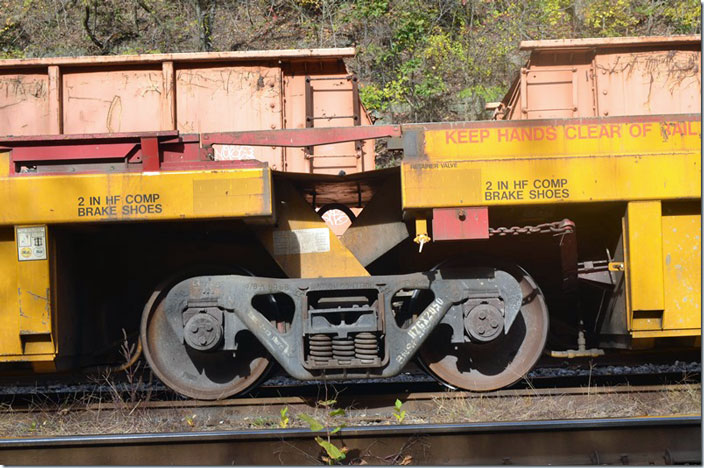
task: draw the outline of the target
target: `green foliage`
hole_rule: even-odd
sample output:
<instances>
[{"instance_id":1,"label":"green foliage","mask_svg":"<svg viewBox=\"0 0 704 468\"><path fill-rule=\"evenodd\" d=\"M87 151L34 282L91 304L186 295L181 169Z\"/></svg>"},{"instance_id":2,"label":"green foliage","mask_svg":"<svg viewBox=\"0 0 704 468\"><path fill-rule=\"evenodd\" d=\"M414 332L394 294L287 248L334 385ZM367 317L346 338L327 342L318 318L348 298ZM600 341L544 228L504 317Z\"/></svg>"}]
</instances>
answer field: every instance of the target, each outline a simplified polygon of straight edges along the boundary
<instances>
[{"instance_id":1,"label":"green foliage","mask_svg":"<svg viewBox=\"0 0 704 468\"><path fill-rule=\"evenodd\" d=\"M317 436L315 439L317 444L325 451L326 456L322 459L331 465L340 462L345 459L347 450L345 447L337 447L332 441L331 437L345 427L345 423L337 423L338 418L342 418L346 416L345 410L341 408L332 408L327 414L326 422L321 421L306 414L299 414L299 418L308 424L312 431L317 432L325 430L326 436L325 438ZM318 406L329 408L335 404L336 400L317 401Z\"/></svg>"},{"instance_id":2,"label":"green foliage","mask_svg":"<svg viewBox=\"0 0 704 468\"><path fill-rule=\"evenodd\" d=\"M360 0L355 3L353 15L357 18L362 19L375 19L381 17L388 12L390 1L388 0Z\"/></svg>"},{"instance_id":3,"label":"green foliage","mask_svg":"<svg viewBox=\"0 0 704 468\"><path fill-rule=\"evenodd\" d=\"M328 456L328 463L331 465L344 459L345 459L346 455L344 452L329 441L319 437L314 438L318 444L324 449Z\"/></svg>"},{"instance_id":4,"label":"green foliage","mask_svg":"<svg viewBox=\"0 0 704 468\"><path fill-rule=\"evenodd\" d=\"M701 26L700 21L701 15L700 11L701 5L698 0L670 0L663 9L662 14L664 21L670 25L676 34L690 34L694 31L701 32Z\"/></svg>"},{"instance_id":5,"label":"green foliage","mask_svg":"<svg viewBox=\"0 0 704 468\"><path fill-rule=\"evenodd\" d=\"M607 36L630 35L633 27L637 24L637 20L634 16L632 0L595 0L589 3L585 11L585 24L595 32L598 36Z\"/></svg>"},{"instance_id":6,"label":"green foliage","mask_svg":"<svg viewBox=\"0 0 704 468\"><path fill-rule=\"evenodd\" d=\"M555 27L562 23L570 20L570 16L567 11L572 2L569 0L543 0L543 14L540 19L547 25L551 27Z\"/></svg>"},{"instance_id":7,"label":"green foliage","mask_svg":"<svg viewBox=\"0 0 704 468\"><path fill-rule=\"evenodd\" d=\"M504 87L497 85L487 86L481 84L477 85L473 85L458 92L458 98L463 99L474 97L478 97L485 102L495 101L501 99L505 90Z\"/></svg>"},{"instance_id":8,"label":"green foliage","mask_svg":"<svg viewBox=\"0 0 704 468\"><path fill-rule=\"evenodd\" d=\"M303 414L299 414L299 418L303 420L303 421L307 423L312 431L317 432L322 430L326 427L324 425L312 417L304 413Z\"/></svg>"},{"instance_id":9,"label":"green foliage","mask_svg":"<svg viewBox=\"0 0 704 468\"><path fill-rule=\"evenodd\" d=\"M288 415L288 407L285 407L280 410L279 425L280 428L287 428L289 425L290 419Z\"/></svg>"},{"instance_id":10,"label":"green foliage","mask_svg":"<svg viewBox=\"0 0 704 468\"><path fill-rule=\"evenodd\" d=\"M388 89L380 89L376 84L371 84L367 85L362 85L359 90L360 98L364 106L369 112L381 114L388 109L390 95Z\"/></svg>"},{"instance_id":11,"label":"green foliage","mask_svg":"<svg viewBox=\"0 0 704 468\"><path fill-rule=\"evenodd\" d=\"M319 0L293 0L299 5L305 7L319 8L320 6L321 1Z\"/></svg>"},{"instance_id":12,"label":"green foliage","mask_svg":"<svg viewBox=\"0 0 704 468\"><path fill-rule=\"evenodd\" d=\"M257 417L252 421L252 425L256 427L267 427L272 425L272 421L266 418L262 417ZM192 426L193 425L189 423L189 425L191 425Z\"/></svg>"},{"instance_id":13,"label":"green foliage","mask_svg":"<svg viewBox=\"0 0 704 468\"><path fill-rule=\"evenodd\" d=\"M394 406L394 415L395 417L399 423L403 423L404 420L406 416L406 411L402 409L402 407L403 403L398 399L396 399Z\"/></svg>"}]
</instances>

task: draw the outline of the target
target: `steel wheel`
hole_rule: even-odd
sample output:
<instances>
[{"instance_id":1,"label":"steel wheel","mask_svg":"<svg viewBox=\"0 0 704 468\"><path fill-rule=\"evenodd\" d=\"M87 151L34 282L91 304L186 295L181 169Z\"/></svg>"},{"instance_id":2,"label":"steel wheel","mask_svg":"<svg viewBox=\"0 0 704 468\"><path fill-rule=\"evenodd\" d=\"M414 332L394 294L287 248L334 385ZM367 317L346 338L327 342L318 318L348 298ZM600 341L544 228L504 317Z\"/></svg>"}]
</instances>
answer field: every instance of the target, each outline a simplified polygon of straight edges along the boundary
<instances>
[{"instance_id":1,"label":"steel wheel","mask_svg":"<svg viewBox=\"0 0 704 468\"><path fill-rule=\"evenodd\" d=\"M165 287L154 292L144 309L141 327L141 338L143 345L143 351L151 368L161 381L174 390L188 397L207 400L221 399L243 392L256 385L266 374L271 364L270 356L254 336L248 332L241 332L238 338L238 351L198 351L185 344L182 337L183 333L182 319L180 310L168 301L167 296L169 289Z\"/></svg>"},{"instance_id":2,"label":"steel wheel","mask_svg":"<svg viewBox=\"0 0 704 468\"><path fill-rule=\"evenodd\" d=\"M486 391L495 390L510 385L523 377L535 364L541 355L546 341L548 329L548 312L543 295L531 277L521 267L501 268L512 274L518 281L523 293L523 305L509 332L487 343L450 344L451 330L445 326L439 326L430 336L419 352L420 363L436 378L449 386L474 391Z\"/></svg>"}]
</instances>

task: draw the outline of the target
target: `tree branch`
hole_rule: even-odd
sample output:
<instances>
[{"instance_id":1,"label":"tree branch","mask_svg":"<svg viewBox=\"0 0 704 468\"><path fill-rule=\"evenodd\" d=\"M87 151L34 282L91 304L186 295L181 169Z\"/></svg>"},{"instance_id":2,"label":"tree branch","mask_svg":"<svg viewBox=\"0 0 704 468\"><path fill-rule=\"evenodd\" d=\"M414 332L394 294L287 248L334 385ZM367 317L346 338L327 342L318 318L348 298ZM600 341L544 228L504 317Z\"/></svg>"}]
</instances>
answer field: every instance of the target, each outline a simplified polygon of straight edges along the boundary
<instances>
[{"instance_id":1,"label":"tree branch","mask_svg":"<svg viewBox=\"0 0 704 468\"><path fill-rule=\"evenodd\" d=\"M96 37L94 33L91 29L89 24L90 18L90 7L87 5L85 6L83 22L84 29L91 41L99 48L103 51L104 49L104 44Z\"/></svg>"},{"instance_id":2,"label":"tree branch","mask_svg":"<svg viewBox=\"0 0 704 468\"><path fill-rule=\"evenodd\" d=\"M155 13L153 9L149 7L149 5L143 0L136 0L136 3L154 19L157 25L161 25L161 22L159 18Z\"/></svg>"}]
</instances>

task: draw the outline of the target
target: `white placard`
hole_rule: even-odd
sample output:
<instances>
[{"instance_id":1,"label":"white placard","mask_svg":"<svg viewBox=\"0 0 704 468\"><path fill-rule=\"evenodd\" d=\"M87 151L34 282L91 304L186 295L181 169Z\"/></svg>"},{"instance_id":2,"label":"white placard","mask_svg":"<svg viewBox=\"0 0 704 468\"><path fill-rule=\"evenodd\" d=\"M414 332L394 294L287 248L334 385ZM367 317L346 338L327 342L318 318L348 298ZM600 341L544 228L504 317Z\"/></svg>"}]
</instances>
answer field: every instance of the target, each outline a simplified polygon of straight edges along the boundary
<instances>
[{"instance_id":1,"label":"white placard","mask_svg":"<svg viewBox=\"0 0 704 468\"><path fill-rule=\"evenodd\" d=\"M273 235L274 247L274 255L285 255L330 252L330 230L327 228L313 228L311 229L306 229L287 231L274 231Z\"/></svg>"},{"instance_id":2,"label":"white placard","mask_svg":"<svg viewBox=\"0 0 704 468\"><path fill-rule=\"evenodd\" d=\"M34 227L16 227L16 240L18 251L18 261L46 260L47 256L46 235L46 227L42 226Z\"/></svg>"}]
</instances>

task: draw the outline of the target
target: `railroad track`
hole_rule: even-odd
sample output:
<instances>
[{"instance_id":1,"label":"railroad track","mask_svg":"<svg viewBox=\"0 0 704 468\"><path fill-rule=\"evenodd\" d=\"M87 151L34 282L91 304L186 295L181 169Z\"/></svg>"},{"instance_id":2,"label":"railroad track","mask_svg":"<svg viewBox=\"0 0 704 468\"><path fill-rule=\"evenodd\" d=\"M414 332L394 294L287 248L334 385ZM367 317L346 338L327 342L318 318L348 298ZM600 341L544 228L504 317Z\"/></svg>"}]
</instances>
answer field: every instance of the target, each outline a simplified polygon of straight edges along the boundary
<instances>
[{"instance_id":1,"label":"railroad track","mask_svg":"<svg viewBox=\"0 0 704 468\"><path fill-rule=\"evenodd\" d=\"M114 399L110 400L79 401L69 405L38 405L22 408L10 408L0 412L0 432L12 437L45 435L162 432L195 431L268 429L280 426L286 413L285 427L307 427L306 418L310 416L324 425L375 426L397 424L400 411L405 414L401 422L408 424L424 424L591 418L598 417L630 417L643 415L700 414L701 389L699 385L673 385L559 388L555 389L512 389L481 393L459 391L359 394L343 391L336 393L331 387L315 396L240 397L216 401L179 400L159 401ZM332 410L343 412L331 417Z\"/></svg>"},{"instance_id":2,"label":"railroad track","mask_svg":"<svg viewBox=\"0 0 704 468\"><path fill-rule=\"evenodd\" d=\"M380 413L393 411L395 399L400 399L407 411L428 412L435 409L435 402L442 400L485 400L489 399L570 397L576 400L608 395L621 395L636 394L640 397L645 398L667 392L675 393L692 391L692 386L687 384L677 385L550 388L538 389L507 389L481 393L462 391L433 391L427 392L363 394L343 391L337 394L332 387L325 393L321 391L315 396L240 397L219 400L202 401L196 400L146 401L142 400L133 402L113 401L90 403L73 407L70 411L120 411L128 407L138 407L142 410L165 411L176 409L212 410L219 411L226 407L237 413L254 412L260 417L273 417L279 415L279 410L285 406L292 410L309 410L320 406L319 402L329 400L334 396L336 406L350 408L348 414L366 412L369 407ZM31 408L13 408L13 413L33 412L37 409Z\"/></svg>"},{"instance_id":3,"label":"railroad track","mask_svg":"<svg viewBox=\"0 0 704 468\"><path fill-rule=\"evenodd\" d=\"M508 464L540 465L627 464L701 464L701 418L697 416L651 418L564 420L522 422L404 425L344 428L331 437L331 443L346 450L346 462L374 464L483 465ZM80 436L21 439L0 439L0 464L31 465L162 465L166 464L229 465L301 465L322 463L323 451L314 438L322 433L303 429L270 429L262 430Z\"/></svg>"},{"instance_id":4,"label":"railroad track","mask_svg":"<svg viewBox=\"0 0 704 468\"><path fill-rule=\"evenodd\" d=\"M661 385L701 381L701 364L697 362L686 362L621 365L617 362L593 366L583 365L568 369L558 367L544 366L536 368L524 379L511 386L511 390L565 388L587 386L603 386L626 385L638 386ZM46 382L6 380L0 383L0 404L12 405L13 409L34 404L39 400L43 403L64 403L68 400L82 398L88 396L92 399L111 399L116 393L146 395L149 399L167 401L184 399L157 381L148 383L148 377L143 375L140 383L129 383L120 375L113 375L108 378L96 377L88 381L78 381L67 378ZM326 382L320 381L303 382L292 379L284 375L274 375L247 395L258 398L295 396L316 397L326 385L336 390L345 388L348 393L357 395L396 394L415 392L439 392L447 388L420 370L412 369L410 371L393 378L368 381L339 382L334 380Z\"/></svg>"}]
</instances>

